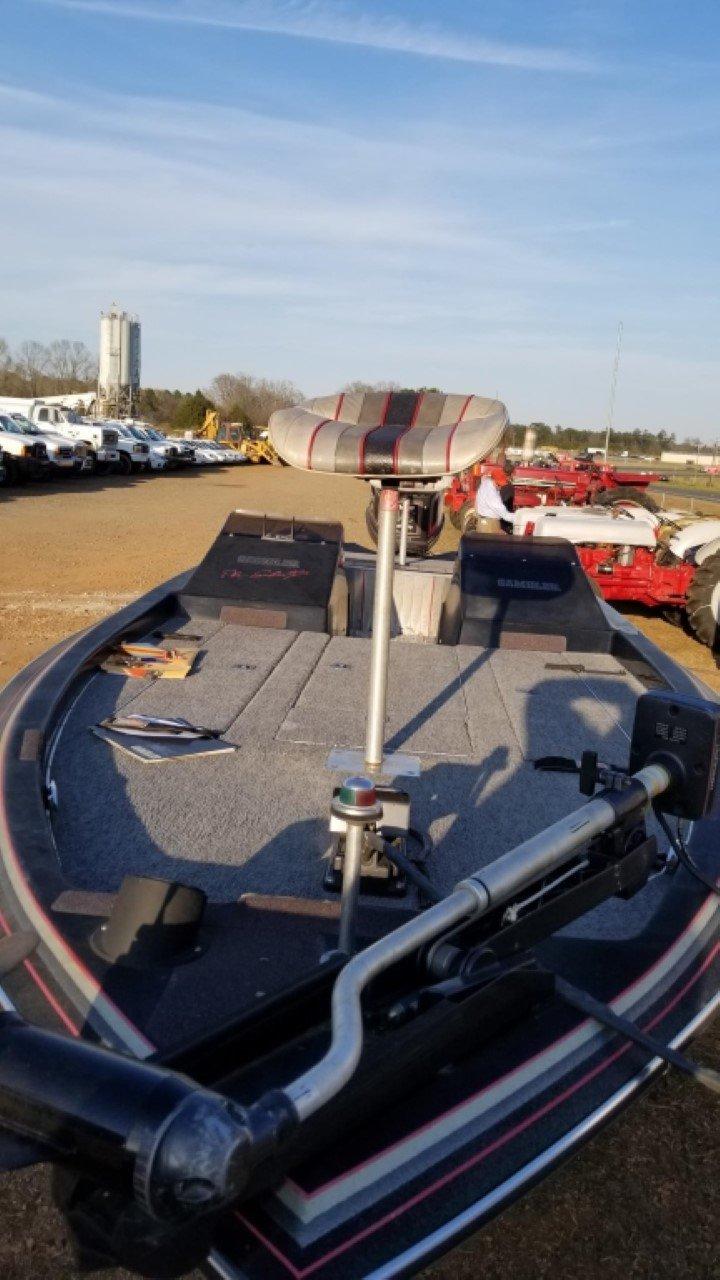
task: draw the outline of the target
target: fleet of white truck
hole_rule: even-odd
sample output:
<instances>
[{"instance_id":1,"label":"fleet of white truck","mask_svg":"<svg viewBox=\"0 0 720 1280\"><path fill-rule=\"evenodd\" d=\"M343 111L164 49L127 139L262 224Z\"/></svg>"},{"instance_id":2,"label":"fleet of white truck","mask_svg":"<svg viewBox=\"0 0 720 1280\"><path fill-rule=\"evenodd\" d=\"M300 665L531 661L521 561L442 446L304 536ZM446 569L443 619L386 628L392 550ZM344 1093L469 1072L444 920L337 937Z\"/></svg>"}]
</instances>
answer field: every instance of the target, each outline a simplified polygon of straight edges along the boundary
<instances>
[{"instance_id":1,"label":"fleet of white truck","mask_svg":"<svg viewBox=\"0 0 720 1280\"><path fill-rule=\"evenodd\" d=\"M0 485L47 478L53 475L95 474L102 475L114 471L124 475L192 466L247 461L241 453L211 447L205 442L166 437L147 423L136 420L110 421L93 418L62 402L62 397L35 398L0 397Z\"/></svg>"}]
</instances>

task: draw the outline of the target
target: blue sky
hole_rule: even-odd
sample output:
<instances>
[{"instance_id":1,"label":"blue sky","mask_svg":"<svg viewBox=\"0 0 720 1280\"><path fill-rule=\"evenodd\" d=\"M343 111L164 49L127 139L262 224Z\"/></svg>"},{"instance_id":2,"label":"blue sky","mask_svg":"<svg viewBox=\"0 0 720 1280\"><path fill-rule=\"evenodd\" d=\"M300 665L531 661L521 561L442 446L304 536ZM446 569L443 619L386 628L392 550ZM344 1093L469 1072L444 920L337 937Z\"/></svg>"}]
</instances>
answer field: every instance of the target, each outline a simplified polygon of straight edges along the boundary
<instances>
[{"instance_id":1,"label":"blue sky","mask_svg":"<svg viewBox=\"0 0 720 1280\"><path fill-rule=\"evenodd\" d=\"M0 333L11 342L69 336L96 346L97 314L116 300L143 322L143 382L194 389L222 370L291 379L310 395L358 378L501 394L515 421L542 420L580 426L604 425L618 321L625 323L615 423L720 437L718 393L719 271L720 9L716 2L663 0L465 0L16 0L3 0L0 54Z\"/></svg>"}]
</instances>

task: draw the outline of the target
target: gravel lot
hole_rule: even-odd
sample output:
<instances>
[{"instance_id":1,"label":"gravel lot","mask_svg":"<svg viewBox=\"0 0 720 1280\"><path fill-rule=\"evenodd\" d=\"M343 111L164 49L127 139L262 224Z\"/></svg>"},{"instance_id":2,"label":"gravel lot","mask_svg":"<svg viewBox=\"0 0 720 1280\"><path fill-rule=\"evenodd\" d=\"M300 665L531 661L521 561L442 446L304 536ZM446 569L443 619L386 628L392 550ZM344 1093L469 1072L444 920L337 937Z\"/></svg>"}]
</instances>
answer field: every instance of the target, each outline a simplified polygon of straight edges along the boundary
<instances>
[{"instance_id":1,"label":"gravel lot","mask_svg":"<svg viewBox=\"0 0 720 1280\"><path fill-rule=\"evenodd\" d=\"M56 640L90 624L156 583L196 563L227 513L233 506L278 513L343 519L347 541L366 541L363 513L368 494L365 485L352 479L307 475L282 468L240 467L147 478L109 479L2 491L0 500L0 684ZM716 1227L720 1138L717 1103L682 1080L665 1079L629 1114L617 1122L574 1161L492 1225L426 1272L426 1277L530 1280L619 1279L676 1280L680 1277L720 1277ZM0 1182L0 1280L79 1280L60 1219L49 1207L46 1172L30 1171ZM659 619L631 616L658 643L720 692L720 674L710 652ZM720 1032L711 1029L696 1046L696 1054L711 1064L720 1062ZM448 527L437 550L454 547L458 536ZM124 1273L114 1271L107 1280L120 1280Z\"/></svg>"}]
</instances>

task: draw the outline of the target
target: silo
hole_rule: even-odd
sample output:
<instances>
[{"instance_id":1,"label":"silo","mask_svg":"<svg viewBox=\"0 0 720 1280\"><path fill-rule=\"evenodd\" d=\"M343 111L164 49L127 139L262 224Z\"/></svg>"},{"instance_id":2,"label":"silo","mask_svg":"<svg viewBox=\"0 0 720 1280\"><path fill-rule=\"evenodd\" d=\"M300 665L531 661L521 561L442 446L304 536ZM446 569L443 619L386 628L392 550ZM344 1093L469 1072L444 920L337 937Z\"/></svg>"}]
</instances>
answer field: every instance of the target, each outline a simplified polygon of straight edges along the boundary
<instances>
[{"instance_id":1,"label":"silo","mask_svg":"<svg viewBox=\"0 0 720 1280\"><path fill-rule=\"evenodd\" d=\"M529 464L535 453L537 438L537 432L535 428L531 427L527 427L524 434L522 449L522 461Z\"/></svg>"},{"instance_id":2,"label":"silo","mask_svg":"<svg viewBox=\"0 0 720 1280\"><path fill-rule=\"evenodd\" d=\"M141 352L140 323L138 319L130 318L128 327L129 375L129 383L134 395L140 390L141 365Z\"/></svg>"},{"instance_id":3,"label":"silo","mask_svg":"<svg viewBox=\"0 0 720 1280\"><path fill-rule=\"evenodd\" d=\"M133 404L140 387L140 324L138 319L113 306L109 312L100 314L100 342L98 396L102 412L110 415L123 416L132 413Z\"/></svg>"}]
</instances>

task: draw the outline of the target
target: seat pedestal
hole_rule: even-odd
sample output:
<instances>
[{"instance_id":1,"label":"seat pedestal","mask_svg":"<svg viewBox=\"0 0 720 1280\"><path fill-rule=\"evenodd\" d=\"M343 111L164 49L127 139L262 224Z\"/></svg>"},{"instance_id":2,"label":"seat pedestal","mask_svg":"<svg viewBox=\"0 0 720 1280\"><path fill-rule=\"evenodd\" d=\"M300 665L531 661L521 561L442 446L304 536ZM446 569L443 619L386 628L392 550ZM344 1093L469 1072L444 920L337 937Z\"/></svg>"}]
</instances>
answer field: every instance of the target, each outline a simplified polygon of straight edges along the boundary
<instances>
[{"instance_id":1,"label":"seat pedestal","mask_svg":"<svg viewBox=\"0 0 720 1280\"><path fill-rule=\"evenodd\" d=\"M392 623L396 530L400 499L396 485L381 485L378 509L378 530L371 647L367 720L364 752L335 748L328 757L327 768L335 772L354 771L367 773L375 779L419 776L420 767L418 758L402 753L383 754L383 746L386 716L389 651Z\"/></svg>"}]
</instances>

